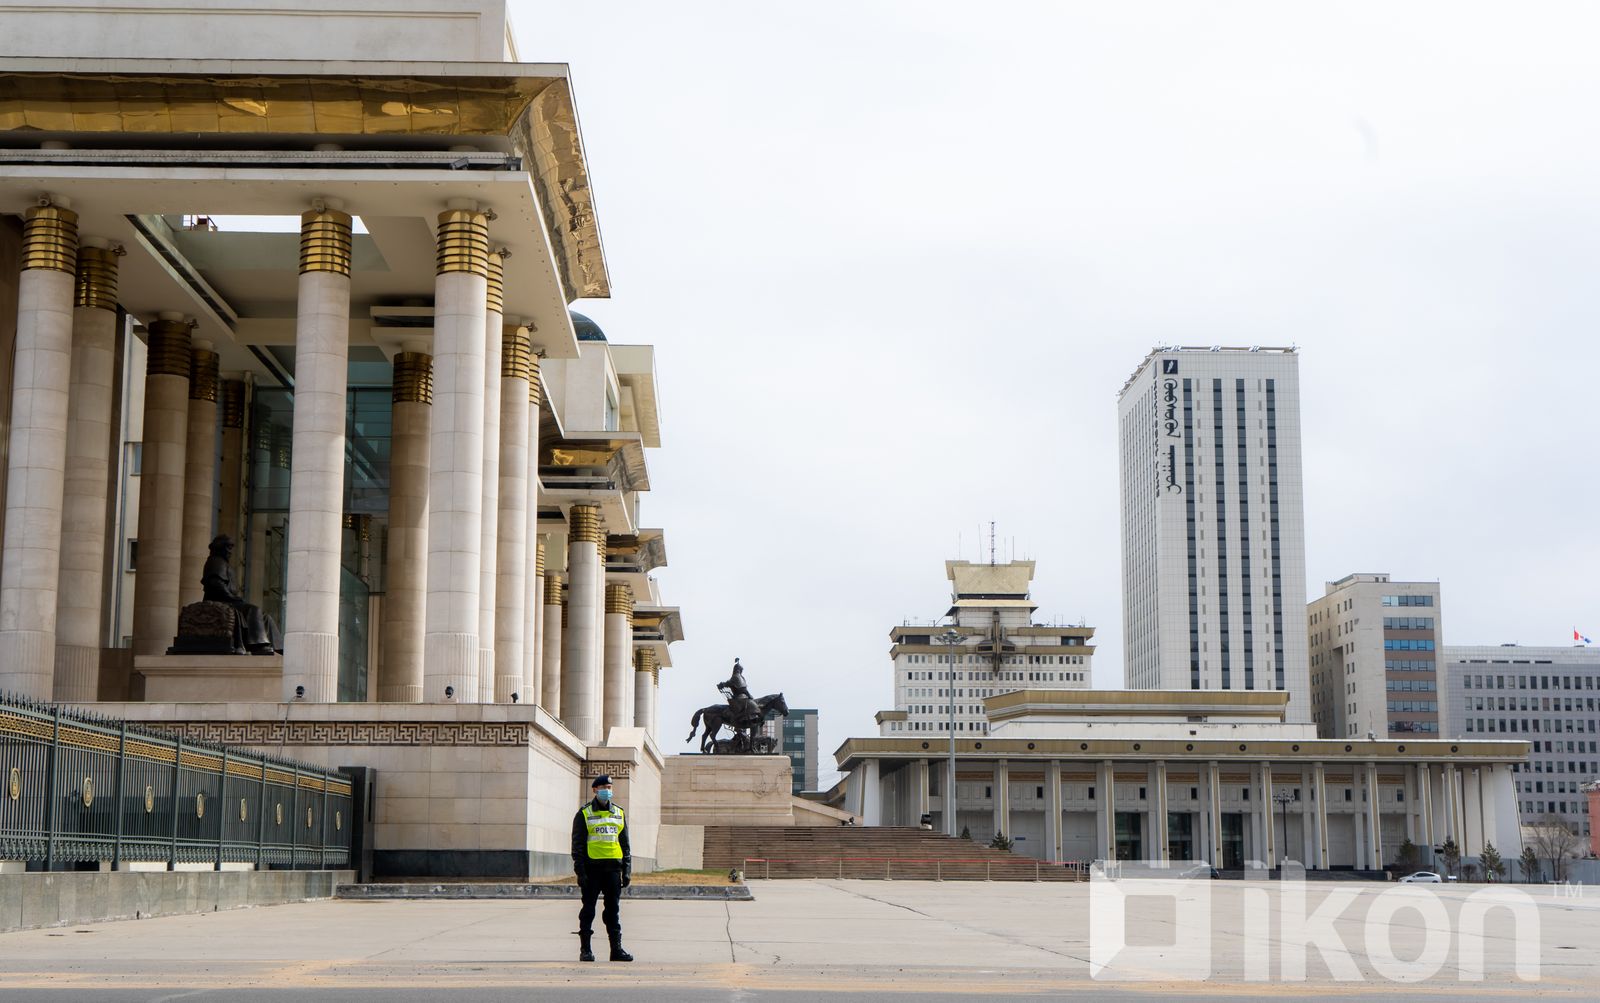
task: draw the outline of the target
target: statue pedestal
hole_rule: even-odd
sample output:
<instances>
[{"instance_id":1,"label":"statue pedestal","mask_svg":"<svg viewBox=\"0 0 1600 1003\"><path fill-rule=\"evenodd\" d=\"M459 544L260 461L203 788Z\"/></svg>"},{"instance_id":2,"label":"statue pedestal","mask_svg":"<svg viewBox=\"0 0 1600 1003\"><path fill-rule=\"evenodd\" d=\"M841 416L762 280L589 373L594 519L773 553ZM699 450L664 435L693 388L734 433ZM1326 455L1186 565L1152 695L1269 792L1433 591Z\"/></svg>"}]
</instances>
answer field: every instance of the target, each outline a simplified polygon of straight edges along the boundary
<instances>
[{"instance_id":1,"label":"statue pedestal","mask_svg":"<svg viewBox=\"0 0 1600 1003\"><path fill-rule=\"evenodd\" d=\"M135 657L133 670L145 680L144 699L149 702L206 703L248 703L276 702L282 698L282 656L226 655L155 655Z\"/></svg>"},{"instance_id":2,"label":"statue pedestal","mask_svg":"<svg viewBox=\"0 0 1600 1003\"><path fill-rule=\"evenodd\" d=\"M666 757L662 783L662 823L666 825L793 825L791 760L785 755L678 755Z\"/></svg>"}]
</instances>

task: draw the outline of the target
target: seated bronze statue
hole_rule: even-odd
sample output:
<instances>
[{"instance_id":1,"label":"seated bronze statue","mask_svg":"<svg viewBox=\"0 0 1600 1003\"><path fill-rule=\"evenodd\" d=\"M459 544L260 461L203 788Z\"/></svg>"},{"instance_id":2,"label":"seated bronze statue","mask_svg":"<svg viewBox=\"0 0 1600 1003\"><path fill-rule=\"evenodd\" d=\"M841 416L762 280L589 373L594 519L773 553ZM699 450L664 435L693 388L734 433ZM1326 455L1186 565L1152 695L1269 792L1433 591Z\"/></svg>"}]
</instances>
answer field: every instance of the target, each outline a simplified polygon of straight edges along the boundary
<instances>
[{"instance_id":1,"label":"seated bronze statue","mask_svg":"<svg viewBox=\"0 0 1600 1003\"><path fill-rule=\"evenodd\" d=\"M235 651L259 655L270 655L282 652L282 640L275 623L258 607L249 603L234 589L230 561L235 544L228 535L219 535L209 544L210 555L204 565L202 574L203 602L229 606L234 610L233 647ZM183 639L180 625L180 645Z\"/></svg>"}]
</instances>

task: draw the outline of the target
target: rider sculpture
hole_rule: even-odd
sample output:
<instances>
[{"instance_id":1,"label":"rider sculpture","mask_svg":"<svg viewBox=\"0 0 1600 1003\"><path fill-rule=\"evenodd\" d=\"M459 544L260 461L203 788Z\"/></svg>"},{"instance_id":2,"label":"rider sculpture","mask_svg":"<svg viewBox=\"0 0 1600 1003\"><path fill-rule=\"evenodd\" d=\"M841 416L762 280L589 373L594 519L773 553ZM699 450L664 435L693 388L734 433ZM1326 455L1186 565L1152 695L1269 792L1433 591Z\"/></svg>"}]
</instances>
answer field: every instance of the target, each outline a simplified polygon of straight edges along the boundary
<instances>
[{"instance_id":1,"label":"rider sculpture","mask_svg":"<svg viewBox=\"0 0 1600 1003\"><path fill-rule=\"evenodd\" d=\"M702 708L693 715L689 740L693 740L703 718L705 727L701 745L703 752L768 753L776 751L776 741L767 736L757 734L766 720L774 716L787 716L788 709L782 693L772 694L757 699L751 696L745 679L743 666L736 657L729 679L717 684L726 699L726 704ZM718 734L724 726L734 732L731 739L718 739Z\"/></svg>"}]
</instances>

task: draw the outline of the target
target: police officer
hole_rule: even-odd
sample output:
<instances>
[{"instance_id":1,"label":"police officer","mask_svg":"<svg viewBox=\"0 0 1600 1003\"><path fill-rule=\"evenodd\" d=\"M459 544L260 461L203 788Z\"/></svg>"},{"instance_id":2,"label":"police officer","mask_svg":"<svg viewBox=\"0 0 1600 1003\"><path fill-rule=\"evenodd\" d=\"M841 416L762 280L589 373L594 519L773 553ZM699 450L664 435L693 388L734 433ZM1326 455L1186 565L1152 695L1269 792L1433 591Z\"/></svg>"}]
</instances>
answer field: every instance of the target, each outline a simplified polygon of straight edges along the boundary
<instances>
[{"instance_id":1,"label":"police officer","mask_svg":"<svg viewBox=\"0 0 1600 1003\"><path fill-rule=\"evenodd\" d=\"M604 894L602 917L609 939L611 961L632 962L633 956L622 947L618 902L620 891L631 883L631 852L623 809L611 803L612 783L608 775L600 775L592 781L593 799L582 807L574 818L571 836L571 853L582 900L579 916L580 962L592 962L596 959L591 949L592 929L597 897Z\"/></svg>"}]
</instances>

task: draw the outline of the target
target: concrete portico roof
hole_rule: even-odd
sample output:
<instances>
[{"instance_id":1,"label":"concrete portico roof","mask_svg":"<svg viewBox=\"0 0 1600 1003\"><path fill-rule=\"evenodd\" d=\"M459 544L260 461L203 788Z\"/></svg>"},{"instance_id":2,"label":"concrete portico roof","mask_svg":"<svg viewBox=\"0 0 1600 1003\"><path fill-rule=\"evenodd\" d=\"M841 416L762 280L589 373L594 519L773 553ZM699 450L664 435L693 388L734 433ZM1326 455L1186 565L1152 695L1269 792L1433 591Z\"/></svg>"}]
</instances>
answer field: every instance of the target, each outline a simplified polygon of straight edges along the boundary
<instances>
[{"instance_id":1,"label":"concrete portico roof","mask_svg":"<svg viewBox=\"0 0 1600 1003\"><path fill-rule=\"evenodd\" d=\"M285 171L170 167L151 169L8 165L0 161L0 210L21 211L45 194L66 197L79 215L79 232L121 243L129 252L120 265L119 299L129 312L145 320L166 309L193 315L200 324L195 334L218 343L224 369L255 368L244 345L293 342L298 253L279 268L208 272L205 261L186 258L158 216L187 214L297 216L319 198L341 200L346 211L365 220L386 268L352 271L352 315L364 315L375 299L408 296L431 299L434 282L433 242L437 216L452 198L472 199L499 215L491 225L491 244L513 251L506 263L505 296L507 317L532 319L549 356L575 357L578 349L531 180L526 171L340 170ZM352 343L371 343L367 325L352 325ZM252 317L234 303L247 300L256 311Z\"/></svg>"}]
</instances>

